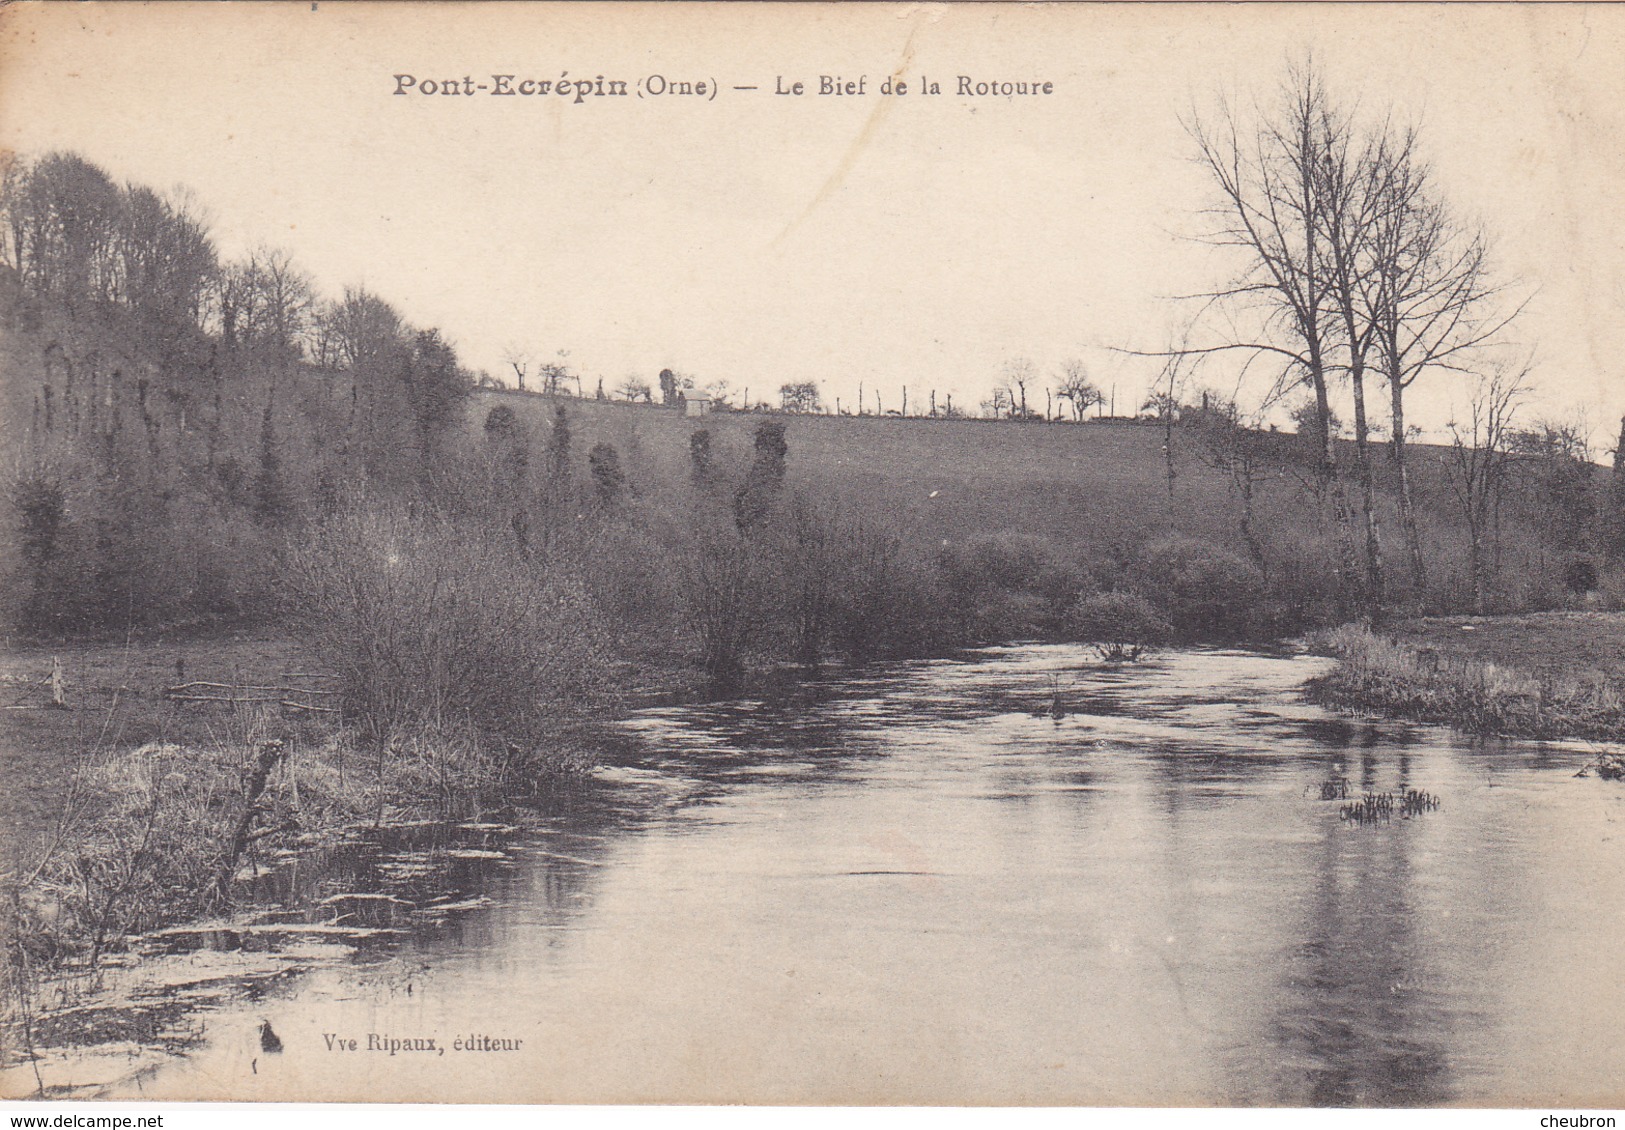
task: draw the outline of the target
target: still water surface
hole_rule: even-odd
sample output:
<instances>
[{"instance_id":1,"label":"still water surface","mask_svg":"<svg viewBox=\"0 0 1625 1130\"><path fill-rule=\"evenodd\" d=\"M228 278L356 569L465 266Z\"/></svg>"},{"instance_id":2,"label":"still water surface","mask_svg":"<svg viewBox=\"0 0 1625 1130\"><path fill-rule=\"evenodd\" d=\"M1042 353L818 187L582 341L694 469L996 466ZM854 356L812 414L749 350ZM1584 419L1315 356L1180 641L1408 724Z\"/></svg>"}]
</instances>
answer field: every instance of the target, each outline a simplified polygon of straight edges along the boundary
<instances>
[{"instance_id":1,"label":"still water surface","mask_svg":"<svg viewBox=\"0 0 1625 1130\"><path fill-rule=\"evenodd\" d=\"M382 952L320 967L258 1001L212 1014L202 1048L127 1087L148 1097L845 1103L1331 1104L1620 1105L1625 1064L1625 1002L1617 947L1625 934L1625 788L1574 775L1585 749L1502 743L1475 746L1439 728L1344 720L1300 702L1300 686L1322 660L1211 650L1169 653L1140 667L1106 668L1075 648L1025 646L810 685L795 700L649 709L628 723L638 738L592 786L557 804L480 881L492 903ZM1422 789L1443 798L1438 810L1365 827L1346 822L1318 786L1346 776L1354 793ZM368 1053L366 1037L523 1040L517 1052ZM265 1055L256 1026L271 1022L285 1050ZM326 1036L360 1040L357 1052L329 1051Z\"/></svg>"}]
</instances>

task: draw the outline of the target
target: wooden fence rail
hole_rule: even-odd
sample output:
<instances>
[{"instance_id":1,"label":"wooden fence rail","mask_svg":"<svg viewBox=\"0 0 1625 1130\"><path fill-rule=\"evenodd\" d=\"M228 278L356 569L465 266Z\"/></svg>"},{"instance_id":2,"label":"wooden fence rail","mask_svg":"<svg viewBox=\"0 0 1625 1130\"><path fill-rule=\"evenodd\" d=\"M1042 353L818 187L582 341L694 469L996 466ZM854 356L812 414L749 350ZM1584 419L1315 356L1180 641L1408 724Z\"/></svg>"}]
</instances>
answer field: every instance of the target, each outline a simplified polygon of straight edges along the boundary
<instances>
[{"instance_id":1,"label":"wooden fence rail","mask_svg":"<svg viewBox=\"0 0 1625 1130\"><path fill-rule=\"evenodd\" d=\"M277 705L283 708L322 713L340 713L338 706L301 700L312 698L335 699L339 691L316 688L250 684L232 684L207 681L192 681L165 688L164 695L169 701L242 705L255 704ZM287 673L282 677L331 678L335 676L316 673Z\"/></svg>"}]
</instances>

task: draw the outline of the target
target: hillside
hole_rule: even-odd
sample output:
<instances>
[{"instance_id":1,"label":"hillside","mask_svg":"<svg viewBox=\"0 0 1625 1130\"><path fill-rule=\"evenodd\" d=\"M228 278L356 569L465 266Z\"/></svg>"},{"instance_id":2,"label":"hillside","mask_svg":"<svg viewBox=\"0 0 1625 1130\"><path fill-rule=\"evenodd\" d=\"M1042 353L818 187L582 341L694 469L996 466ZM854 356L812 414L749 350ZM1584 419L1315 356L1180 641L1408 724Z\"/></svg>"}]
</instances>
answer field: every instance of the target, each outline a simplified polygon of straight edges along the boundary
<instances>
[{"instance_id":1,"label":"hillside","mask_svg":"<svg viewBox=\"0 0 1625 1130\"><path fill-rule=\"evenodd\" d=\"M1170 496L1162 425L1148 421L1040 422L717 412L694 420L673 408L482 389L470 400L470 427L477 429L493 406L510 406L540 443L560 405L565 409L578 452L607 441L627 456L636 486L687 477L689 437L700 427L710 431L718 461L746 462L753 430L764 417L785 422L790 480L887 519L890 524L948 544L976 535L1011 529L1040 535L1090 559L1122 557L1149 539L1171 533L1202 539L1244 554L1239 489L1191 429L1174 429L1174 485ZM1255 519L1273 561L1288 571L1316 568L1322 557L1319 513L1309 486L1313 470L1295 436L1275 433L1257 437L1277 465L1254 485ZM1443 587L1464 586L1466 539L1444 468L1445 448L1416 444L1411 449L1419 523ZM1396 562L1400 554L1396 483L1386 456L1378 455L1380 514ZM1541 555L1523 529L1505 530L1504 564ZM1354 445L1345 441L1341 456L1352 463Z\"/></svg>"}]
</instances>

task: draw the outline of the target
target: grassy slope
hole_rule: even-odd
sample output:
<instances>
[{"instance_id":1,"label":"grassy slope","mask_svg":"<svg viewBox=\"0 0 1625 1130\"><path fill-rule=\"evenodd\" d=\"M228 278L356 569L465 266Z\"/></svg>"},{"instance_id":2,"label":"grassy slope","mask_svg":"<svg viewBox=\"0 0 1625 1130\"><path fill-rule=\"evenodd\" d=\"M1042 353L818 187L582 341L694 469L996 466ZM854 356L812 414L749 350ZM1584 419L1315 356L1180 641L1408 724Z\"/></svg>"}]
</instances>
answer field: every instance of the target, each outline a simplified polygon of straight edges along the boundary
<instances>
[{"instance_id":1,"label":"grassy slope","mask_svg":"<svg viewBox=\"0 0 1625 1130\"><path fill-rule=\"evenodd\" d=\"M981 421L812 416L774 416L786 423L791 480L841 497L901 527L952 540L985 530L1025 529L1085 547L1105 547L1169 520L1160 429L1126 422L1077 425ZM700 426L711 431L714 458L721 467L738 467L748 461L753 431L763 416L721 412L696 421L667 408L560 399L571 419L573 443L583 452L600 439L615 444L634 477L687 477L689 436ZM1174 514L1183 530L1224 541L1234 538L1226 481L1205 467L1184 468ZM483 393L471 408L480 420L495 402L511 405L540 440L551 420L552 406L546 397Z\"/></svg>"},{"instance_id":2,"label":"grassy slope","mask_svg":"<svg viewBox=\"0 0 1625 1130\"><path fill-rule=\"evenodd\" d=\"M791 478L861 504L867 513L885 515L898 526L950 541L984 531L1013 528L1046 535L1094 557L1172 530L1241 550L1240 507L1227 475L1205 464L1197 440L1175 432L1175 496L1169 501L1161 427L1126 421L1062 423L778 415L786 423ZM572 444L581 457L598 440L615 444L634 479L653 474L681 479L687 475L689 435L700 426L711 431L716 462L737 467L748 459L751 433L763 416L721 412L696 421L668 408L560 397L571 422ZM1281 545L1315 537L1318 520L1301 465L1257 485L1255 502L1261 537ZM1444 449L1413 444L1413 482L1425 544L1452 556L1465 545L1439 465ZM544 396L486 391L475 394L469 409L474 428L497 403L512 407L540 443L552 420L555 402ZM1378 457L1381 518L1398 565L1396 489L1386 458ZM1297 449L1293 436L1281 435L1281 450L1290 460Z\"/></svg>"},{"instance_id":3,"label":"grassy slope","mask_svg":"<svg viewBox=\"0 0 1625 1130\"><path fill-rule=\"evenodd\" d=\"M1175 432L1175 495L1169 499L1160 427L1131 422L1049 423L781 415L787 424L792 478L891 524L908 537L953 542L981 532L1012 529L1041 534L1097 560L1166 532L1178 532L1240 549L1239 504L1226 475L1204 464L1197 440ZM0 270L0 367L0 442L9 450L23 450L47 372L46 351L54 343L64 348L77 368L82 396L91 368L135 374L155 372L147 345L115 313L73 322L52 308L21 301L9 276ZM574 458L583 471L587 451L600 439L615 444L634 484L649 490L658 480L688 477L688 438L698 425L710 429L718 465L736 467L747 461L756 415L720 413L696 422L671 409L561 397L572 422ZM1434 580L1458 591L1464 587L1465 542L1451 493L1440 472L1442 449L1413 444L1413 480L1424 541L1435 558ZM1284 558L1323 561L1299 546L1320 537L1318 513L1304 486L1309 470L1300 463L1257 487L1259 536ZM261 407L256 383L225 372L226 432L222 450L250 468L257 457ZM279 435L294 436L293 417L312 405L345 403L344 377L302 368L278 399ZM486 412L498 402L514 407L539 443L550 426L555 401L545 396L483 390L470 399L469 422L476 434ZM1379 455L1380 516L1397 585L1402 584L1392 470ZM15 567L13 538L0 536L0 569ZM1519 531L1510 533L1508 566L1520 560ZM192 362L206 361L205 343L194 343ZM1292 436L1280 436L1283 453L1299 451Z\"/></svg>"}]
</instances>

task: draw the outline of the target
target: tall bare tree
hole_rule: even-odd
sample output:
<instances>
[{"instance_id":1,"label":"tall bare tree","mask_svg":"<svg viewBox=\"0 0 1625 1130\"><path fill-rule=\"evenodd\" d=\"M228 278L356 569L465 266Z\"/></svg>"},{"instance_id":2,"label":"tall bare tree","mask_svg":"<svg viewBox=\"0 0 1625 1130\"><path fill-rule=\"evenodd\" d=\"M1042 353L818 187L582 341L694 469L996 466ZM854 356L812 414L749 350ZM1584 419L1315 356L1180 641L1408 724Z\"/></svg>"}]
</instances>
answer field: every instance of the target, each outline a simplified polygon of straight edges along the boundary
<instances>
[{"instance_id":1,"label":"tall bare tree","mask_svg":"<svg viewBox=\"0 0 1625 1130\"><path fill-rule=\"evenodd\" d=\"M1392 137L1378 153L1372 181L1380 201L1372 219L1369 245L1371 267L1365 294L1375 362L1387 384L1390 401L1391 455L1398 479L1400 517L1405 536L1413 589L1424 592L1428 578L1416 521L1409 464L1405 393L1428 370L1459 370L1472 352L1493 342L1524 307L1520 304L1509 311L1498 310L1495 299L1506 289L1489 278L1487 239L1483 232L1453 216L1433 190L1431 170L1416 157L1414 130Z\"/></svg>"},{"instance_id":2,"label":"tall bare tree","mask_svg":"<svg viewBox=\"0 0 1625 1130\"><path fill-rule=\"evenodd\" d=\"M1383 127L1359 137L1353 121L1329 105L1321 108L1320 155L1314 166L1328 282L1327 297L1340 330L1342 366L1352 397L1355 446L1354 459L1365 553L1364 597L1367 614L1374 620L1381 616L1386 594L1365 385L1368 362L1376 332L1367 297L1375 273L1372 246L1376 220L1387 202L1384 179L1405 162L1383 159L1390 141Z\"/></svg>"},{"instance_id":3,"label":"tall bare tree","mask_svg":"<svg viewBox=\"0 0 1625 1130\"><path fill-rule=\"evenodd\" d=\"M1074 358L1062 363L1059 383L1056 396L1069 402L1076 421L1081 422L1089 408L1100 405L1104 399L1102 392L1089 378L1083 362Z\"/></svg>"},{"instance_id":4,"label":"tall bare tree","mask_svg":"<svg viewBox=\"0 0 1625 1130\"><path fill-rule=\"evenodd\" d=\"M1510 448L1516 416L1527 390L1523 383L1529 369L1515 371L1497 365L1476 380L1465 420L1454 420L1448 426L1452 441L1444 458L1449 481L1469 533L1471 581L1475 614L1484 615L1487 609L1487 578L1491 570L1491 538L1508 474Z\"/></svg>"},{"instance_id":5,"label":"tall bare tree","mask_svg":"<svg viewBox=\"0 0 1625 1130\"><path fill-rule=\"evenodd\" d=\"M1338 469L1335 436L1331 428L1331 384L1341 332L1333 294L1334 254L1325 236L1327 178L1323 175L1328 136L1342 138L1348 129L1312 63L1292 65L1276 101L1249 130L1226 102L1213 122L1194 116L1185 124L1198 149L1197 160L1218 190L1219 202L1207 212L1212 222L1207 241L1239 250L1245 265L1229 285L1201 297L1236 310L1249 309L1259 318L1257 335L1233 334L1233 340L1212 346L1180 349L1186 357L1230 351L1246 351L1254 359L1273 356L1282 364L1276 386L1308 385L1315 407L1313 440L1317 456L1317 493L1330 505L1345 603L1359 576L1349 508Z\"/></svg>"}]
</instances>

